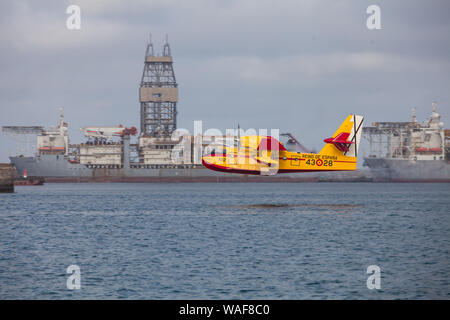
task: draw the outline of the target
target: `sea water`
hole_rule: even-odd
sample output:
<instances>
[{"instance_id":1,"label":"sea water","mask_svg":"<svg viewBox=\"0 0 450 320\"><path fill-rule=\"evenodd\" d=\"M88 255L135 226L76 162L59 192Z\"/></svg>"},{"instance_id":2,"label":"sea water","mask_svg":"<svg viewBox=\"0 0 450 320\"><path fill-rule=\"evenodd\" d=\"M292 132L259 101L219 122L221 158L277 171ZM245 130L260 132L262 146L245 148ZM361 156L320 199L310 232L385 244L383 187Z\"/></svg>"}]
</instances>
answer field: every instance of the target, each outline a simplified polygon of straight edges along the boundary
<instances>
[{"instance_id":1,"label":"sea water","mask_svg":"<svg viewBox=\"0 0 450 320\"><path fill-rule=\"evenodd\" d=\"M79 184L47 184L43 186L17 186L15 194L0 194L0 299L450 299L450 184L314 183L95 183ZM79 290L68 285L73 269L66 269L74 265L78 267ZM370 266L378 267L378 289L368 284L373 276Z\"/></svg>"}]
</instances>

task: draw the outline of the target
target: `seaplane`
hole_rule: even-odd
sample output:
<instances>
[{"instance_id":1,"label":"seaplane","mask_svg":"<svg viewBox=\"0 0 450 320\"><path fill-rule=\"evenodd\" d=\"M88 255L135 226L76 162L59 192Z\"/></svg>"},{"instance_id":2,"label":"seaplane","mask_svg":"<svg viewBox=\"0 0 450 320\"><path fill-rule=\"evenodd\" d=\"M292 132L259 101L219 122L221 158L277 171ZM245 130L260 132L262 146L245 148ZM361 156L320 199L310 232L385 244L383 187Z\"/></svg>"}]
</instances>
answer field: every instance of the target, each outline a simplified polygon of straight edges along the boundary
<instances>
[{"instance_id":1,"label":"seaplane","mask_svg":"<svg viewBox=\"0 0 450 320\"><path fill-rule=\"evenodd\" d=\"M206 168L217 171L250 175L272 175L284 173L323 171L356 171L358 150L362 130L363 116L353 114L348 116L338 129L331 137L324 139L325 145L319 153L292 152L287 150L281 142L272 136L265 136L253 135L238 137L232 145L225 143L214 148L202 157L202 163Z\"/></svg>"}]
</instances>

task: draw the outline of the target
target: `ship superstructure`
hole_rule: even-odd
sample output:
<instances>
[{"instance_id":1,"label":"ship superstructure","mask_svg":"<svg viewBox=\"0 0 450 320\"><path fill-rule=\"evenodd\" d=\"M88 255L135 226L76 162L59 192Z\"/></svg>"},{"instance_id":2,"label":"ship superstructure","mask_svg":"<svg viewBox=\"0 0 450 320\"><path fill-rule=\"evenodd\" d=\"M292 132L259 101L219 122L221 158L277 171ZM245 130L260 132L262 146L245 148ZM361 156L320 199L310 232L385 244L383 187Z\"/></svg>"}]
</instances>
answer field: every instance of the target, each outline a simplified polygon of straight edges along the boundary
<instances>
[{"instance_id":1,"label":"ship superstructure","mask_svg":"<svg viewBox=\"0 0 450 320\"><path fill-rule=\"evenodd\" d=\"M369 154L364 160L364 165L370 167L373 177L377 181L450 181L449 148L449 130L444 130L440 115L438 114L436 103L433 103L431 116L425 123L419 123L416 118L415 109L413 109L411 121L405 122L374 122L372 126L363 128L363 135L369 142L370 149Z\"/></svg>"},{"instance_id":2,"label":"ship superstructure","mask_svg":"<svg viewBox=\"0 0 450 320\"><path fill-rule=\"evenodd\" d=\"M64 122L64 118L63 109L60 109L59 118L58 124L56 128L52 127L48 130L42 130L37 136L37 155L51 154L60 155L67 155L69 147L68 124Z\"/></svg>"}]
</instances>

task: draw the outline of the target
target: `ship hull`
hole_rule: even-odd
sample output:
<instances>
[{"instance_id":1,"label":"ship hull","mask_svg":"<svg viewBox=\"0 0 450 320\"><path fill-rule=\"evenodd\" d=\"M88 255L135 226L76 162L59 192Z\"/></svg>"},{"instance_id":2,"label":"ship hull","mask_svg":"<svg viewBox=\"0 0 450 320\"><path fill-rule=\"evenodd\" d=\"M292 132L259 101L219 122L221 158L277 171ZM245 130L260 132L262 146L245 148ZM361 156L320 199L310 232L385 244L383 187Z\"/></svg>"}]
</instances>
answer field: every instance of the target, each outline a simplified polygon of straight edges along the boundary
<instances>
[{"instance_id":1,"label":"ship hull","mask_svg":"<svg viewBox=\"0 0 450 320\"><path fill-rule=\"evenodd\" d=\"M43 155L36 157L26 157L22 156L14 157L10 157L11 162L21 176L26 169L28 177L44 177L46 182L308 182L331 181L368 181L367 174L360 172L355 172L335 173L331 172L325 173L316 173L312 172L295 174L283 174L271 176L246 175L240 174L226 173L210 170L200 165L188 165L154 168L137 164L130 168L89 168L83 164L69 162L64 156L52 155Z\"/></svg>"},{"instance_id":2,"label":"ship hull","mask_svg":"<svg viewBox=\"0 0 450 320\"><path fill-rule=\"evenodd\" d=\"M447 160L420 160L398 159L376 158L364 158L364 165L369 167L371 171L372 177L375 182L450 182L450 165Z\"/></svg>"}]
</instances>

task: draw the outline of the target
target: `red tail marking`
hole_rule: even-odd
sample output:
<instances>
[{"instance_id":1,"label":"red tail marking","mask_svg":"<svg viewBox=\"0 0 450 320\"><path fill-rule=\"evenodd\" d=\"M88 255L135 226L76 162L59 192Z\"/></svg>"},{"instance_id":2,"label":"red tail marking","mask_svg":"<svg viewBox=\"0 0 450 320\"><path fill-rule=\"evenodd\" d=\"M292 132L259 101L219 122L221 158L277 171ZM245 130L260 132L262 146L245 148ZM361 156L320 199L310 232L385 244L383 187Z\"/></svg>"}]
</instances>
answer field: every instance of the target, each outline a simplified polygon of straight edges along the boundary
<instances>
[{"instance_id":1,"label":"red tail marking","mask_svg":"<svg viewBox=\"0 0 450 320\"><path fill-rule=\"evenodd\" d=\"M345 152L349 151L349 146L355 142L349 141L347 141L348 136L349 138L350 133L346 132L342 132L339 134L334 138L328 138L324 140L324 142L334 144L337 149L341 151Z\"/></svg>"}]
</instances>

